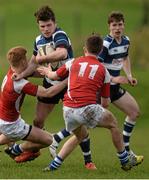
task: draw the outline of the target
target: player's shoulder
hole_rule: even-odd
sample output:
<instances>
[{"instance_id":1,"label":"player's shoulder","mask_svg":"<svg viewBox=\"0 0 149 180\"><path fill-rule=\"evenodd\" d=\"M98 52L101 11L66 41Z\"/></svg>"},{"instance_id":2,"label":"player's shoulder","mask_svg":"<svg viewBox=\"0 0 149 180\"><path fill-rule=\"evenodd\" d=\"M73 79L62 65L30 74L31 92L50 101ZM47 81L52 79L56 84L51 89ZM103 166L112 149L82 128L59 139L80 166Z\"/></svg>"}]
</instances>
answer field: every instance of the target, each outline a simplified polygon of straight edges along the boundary
<instances>
[{"instance_id":1,"label":"player's shoulder","mask_svg":"<svg viewBox=\"0 0 149 180\"><path fill-rule=\"evenodd\" d=\"M123 39L129 42L130 42L130 40L128 36L124 35L123 34L122 39Z\"/></svg>"},{"instance_id":2,"label":"player's shoulder","mask_svg":"<svg viewBox=\"0 0 149 180\"><path fill-rule=\"evenodd\" d=\"M58 27L58 29L57 27L55 31L52 35L53 38L58 35L63 35L67 36L67 33L65 31Z\"/></svg>"},{"instance_id":3,"label":"player's shoulder","mask_svg":"<svg viewBox=\"0 0 149 180\"><path fill-rule=\"evenodd\" d=\"M31 83L29 81L23 78L24 79L21 79L17 81L13 81L14 89L17 93L21 93L22 90L25 85Z\"/></svg>"},{"instance_id":4,"label":"player's shoulder","mask_svg":"<svg viewBox=\"0 0 149 180\"><path fill-rule=\"evenodd\" d=\"M45 41L45 39L43 35L38 35L35 39L36 44L41 43Z\"/></svg>"},{"instance_id":5,"label":"player's shoulder","mask_svg":"<svg viewBox=\"0 0 149 180\"><path fill-rule=\"evenodd\" d=\"M113 42L114 38L109 35L106 35L103 40L103 46L107 48L109 48L110 44Z\"/></svg>"},{"instance_id":6,"label":"player's shoulder","mask_svg":"<svg viewBox=\"0 0 149 180\"><path fill-rule=\"evenodd\" d=\"M104 71L106 69L104 64L98 60L98 63L101 69L102 68Z\"/></svg>"}]
</instances>

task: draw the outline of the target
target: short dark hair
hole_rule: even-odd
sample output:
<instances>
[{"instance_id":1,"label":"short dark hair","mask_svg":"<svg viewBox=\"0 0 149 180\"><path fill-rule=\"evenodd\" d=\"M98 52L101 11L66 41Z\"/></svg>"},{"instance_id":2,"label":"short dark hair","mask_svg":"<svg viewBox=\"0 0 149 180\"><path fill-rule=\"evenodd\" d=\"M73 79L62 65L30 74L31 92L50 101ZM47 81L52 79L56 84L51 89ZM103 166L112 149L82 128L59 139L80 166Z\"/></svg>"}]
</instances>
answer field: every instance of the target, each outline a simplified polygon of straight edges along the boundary
<instances>
[{"instance_id":1,"label":"short dark hair","mask_svg":"<svg viewBox=\"0 0 149 180\"><path fill-rule=\"evenodd\" d=\"M42 21L53 20L51 21L55 22L55 15L52 9L48 6L43 6L35 12L34 15L36 17L37 21L37 23L41 20Z\"/></svg>"},{"instance_id":2,"label":"short dark hair","mask_svg":"<svg viewBox=\"0 0 149 180\"><path fill-rule=\"evenodd\" d=\"M103 40L99 34L91 33L93 34L89 36L86 40L85 45L88 51L88 52L93 54L98 55L101 50L102 50L103 44Z\"/></svg>"},{"instance_id":3,"label":"short dark hair","mask_svg":"<svg viewBox=\"0 0 149 180\"><path fill-rule=\"evenodd\" d=\"M27 60L27 59L26 55L27 51L24 47L20 46L19 46L12 48L8 51L7 56L7 58L10 63L13 67L17 67L23 62L21 61Z\"/></svg>"},{"instance_id":4,"label":"short dark hair","mask_svg":"<svg viewBox=\"0 0 149 180\"><path fill-rule=\"evenodd\" d=\"M108 24L109 24L114 21L119 22L119 21L123 21L124 23L125 19L124 21L124 17L123 13L122 13L118 11L113 11L109 14L108 19Z\"/></svg>"}]
</instances>

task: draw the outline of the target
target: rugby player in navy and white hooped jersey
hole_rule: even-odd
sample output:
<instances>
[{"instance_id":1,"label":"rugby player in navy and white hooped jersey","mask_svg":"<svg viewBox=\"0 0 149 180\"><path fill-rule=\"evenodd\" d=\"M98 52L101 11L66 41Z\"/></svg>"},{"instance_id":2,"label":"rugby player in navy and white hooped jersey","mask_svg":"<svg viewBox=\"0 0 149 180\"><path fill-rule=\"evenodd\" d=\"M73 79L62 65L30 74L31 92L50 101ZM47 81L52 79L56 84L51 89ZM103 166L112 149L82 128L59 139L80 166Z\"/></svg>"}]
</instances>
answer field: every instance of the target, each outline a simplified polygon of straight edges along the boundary
<instances>
[{"instance_id":1,"label":"rugby player in navy and white hooped jersey","mask_svg":"<svg viewBox=\"0 0 149 180\"><path fill-rule=\"evenodd\" d=\"M119 109L126 114L126 118L124 124L123 134L123 138L126 150L128 151L130 155L134 160L134 165L140 164L143 160L143 156L138 156L133 153L129 146L129 140L136 122L136 120L139 115L139 107L136 101L133 96L120 86L120 84L123 84L128 83L133 86L137 85L137 81L133 76L132 77L130 60L128 55L130 43L129 39L127 36L123 35L124 27L124 17L122 13L120 12L113 12L109 15L108 19L108 23L110 32L104 39L102 52L99 55L99 59L103 62L105 66L108 70L111 76L110 97L112 103ZM121 69L123 69L126 75L127 76L121 76L120 73Z\"/></svg>"},{"instance_id":2,"label":"rugby player in navy and white hooped jersey","mask_svg":"<svg viewBox=\"0 0 149 180\"><path fill-rule=\"evenodd\" d=\"M68 61L73 57L73 53L69 37L67 35L62 29L58 28L56 22L55 15L51 8L47 6L43 6L34 14L36 18L39 28L41 35L37 36L34 46L33 54L30 61L29 66L25 71L20 74L15 74L15 80L31 75L36 69L39 64L50 63L53 69L55 70L63 64ZM65 89L52 98L48 98L38 97L38 101L36 109L36 113L34 121L34 125L38 127L43 128L45 120L53 109L56 103L57 105L60 99L62 99L66 89ZM57 156L56 155L56 147L58 147L58 143L65 137L66 137L71 134L65 129L63 129L63 130L54 135L54 139L53 143L50 147L50 151L53 157ZM85 167L87 167L87 169L89 164L89 168L90 170L91 168L91 157L90 146L89 148L90 141L88 137L86 137L86 140L80 144L82 150L84 155L85 163ZM52 81L49 79L45 77L43 81L43 85L46 89L47 88L54 85L55 84L59 82L57 81ZM22 153L21 162L26 161L31 158L34 159L30 155L26 153L23 158L23 154ZM19 158L18 156L18 161L20 162Z\"/></svg>"}]
</instances>

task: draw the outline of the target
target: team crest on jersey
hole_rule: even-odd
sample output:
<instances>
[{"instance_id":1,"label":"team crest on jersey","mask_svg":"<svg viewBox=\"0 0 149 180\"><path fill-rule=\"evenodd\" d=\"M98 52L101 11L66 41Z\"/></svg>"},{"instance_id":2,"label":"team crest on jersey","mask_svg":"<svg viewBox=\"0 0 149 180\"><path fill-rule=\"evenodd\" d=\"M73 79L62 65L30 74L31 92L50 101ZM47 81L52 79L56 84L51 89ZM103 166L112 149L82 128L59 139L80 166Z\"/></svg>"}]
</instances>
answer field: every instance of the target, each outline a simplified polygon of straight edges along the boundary
<instances>
[{"instance_id":1,"label":"team crest on jersey","mask_svg":"<svg viewBox=\"0 0 149 180\"><path fill-rule=\"evenodd\" d=\"M112 50L115 52L118 52L118 50L116 49Z\"/></svg>"}]
</instances>

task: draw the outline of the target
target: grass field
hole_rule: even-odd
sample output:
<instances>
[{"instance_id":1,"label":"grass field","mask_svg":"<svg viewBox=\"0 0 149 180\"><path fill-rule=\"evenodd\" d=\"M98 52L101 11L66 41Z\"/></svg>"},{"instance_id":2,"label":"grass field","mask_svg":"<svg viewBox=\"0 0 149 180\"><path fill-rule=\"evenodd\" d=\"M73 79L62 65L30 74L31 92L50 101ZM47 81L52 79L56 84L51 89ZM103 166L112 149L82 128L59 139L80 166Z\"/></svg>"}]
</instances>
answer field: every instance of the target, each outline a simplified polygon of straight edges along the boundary
<instances>
[{"instance_id":1,"label":"grass field","mask_svg":"<svg viewBox=\"0 0 149 180\"><path fill-rule=\"evenodd\" d=\"M7 70L8 64L4 57L7 50L12 46L21 45L25 46L28 50L30 56L32 52L33 41L38 33L35 20L33 16L34 11L41 5L48 4L55 10L57 17L58 24L66 30L71 37L76 56L80 55L82 51L81 48L84 37L93 31L97 31L104 35L107 33L107 26L106 22L108 13L113 10L119 10L123 11L126 17L126 33L131 37L136 30L140 27L142 15L141 0L91 0L77 0L73 1L65 0L20 0L6 0L8 1L0 0L0 59L1 57L0 65L1 69L0 74L0 83ZM134 88L130 87L126 87L134 96L140 105L141 115L138 121L132 137L131 146L136 153L144 155L145 159L143 164L133 169L129 172L123 172L120 168L119 162L116 156L116 153L111 141L110 135L108 131L104 129L96 129L90 131L91 143L91 148L94 162L95 162L98 169L97 171L88 171L84 168L83 157L79 148L79 147L73 152L71 156L67 158L61 168L55 172L43 173L42 169L52 160L47 149L42 150L42 155L37 159L29 163L17 164L6 155L4 154L3 150L4 146L0 146L0 163L1 167L0 174L0 179L79 179L101 179L99 178L108 179L142 179L149 178L148 168L149 166L149 148L147 139L148 135L148 119L149 115L148 106L148 92L149 86L147 78L149 75L149 71L140 68L136 69L133 68L134 74L138 80L138 86ZM49 116L45 126L48 131L55 132L64 127L64 123L62 115L62 104L59 104ZM32 123L34 117L36 100L32 97L26 97L22 111L22 116L28 123ZM121 129L123 125L124 115L111 106L110 108L117 118ZM41 84L41 80L31 80ZM65 142L63 141L61 145Z\"/></svg>"}]
</instances>

